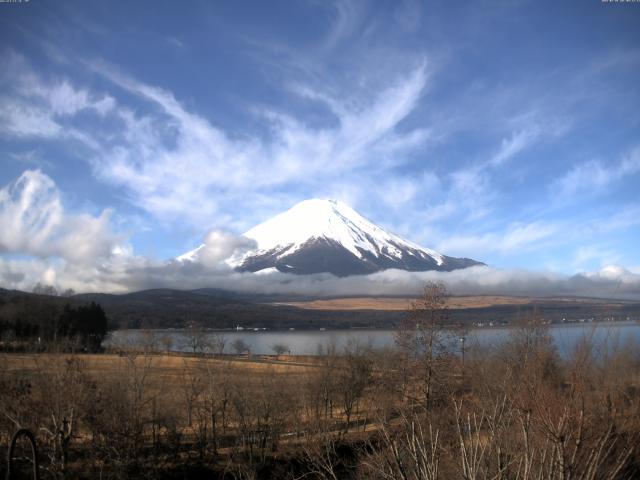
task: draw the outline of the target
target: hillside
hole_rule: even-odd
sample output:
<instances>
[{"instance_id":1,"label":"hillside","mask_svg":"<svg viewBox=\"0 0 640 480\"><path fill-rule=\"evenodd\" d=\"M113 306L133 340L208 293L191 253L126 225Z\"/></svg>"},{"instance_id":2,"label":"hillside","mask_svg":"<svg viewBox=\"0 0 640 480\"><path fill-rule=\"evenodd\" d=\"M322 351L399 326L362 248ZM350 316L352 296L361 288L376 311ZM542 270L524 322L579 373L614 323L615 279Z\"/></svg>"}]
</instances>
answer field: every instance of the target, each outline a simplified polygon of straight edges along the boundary
<instances>
[{"instance_id":1,"label":"hillside","mask_svg":"<svg viewBox=\"0 0 640 480\"><path fill-rule=\"evenodd\" d=\"M103 307L112 325L117 328L182 328L195 325L211 328L229 329L238 326L275 329L355 328L393 328L405 315L411 298L368 298L308 299L238 294L215 289L185 291L164 289L150 290L118 295L112 294L79 294L68 298L47 296L0 289L0 319L7 321L23 312L46 312L50 315L68 303L75 305L97 302ZM640 302L606 300L593 298L543 298L476 296L472 297L451 297L448 315L451 323L508 323L536 312L540 316L553 322L612 319L619 320L640 320Z\"/></svg>"}]
</instances>

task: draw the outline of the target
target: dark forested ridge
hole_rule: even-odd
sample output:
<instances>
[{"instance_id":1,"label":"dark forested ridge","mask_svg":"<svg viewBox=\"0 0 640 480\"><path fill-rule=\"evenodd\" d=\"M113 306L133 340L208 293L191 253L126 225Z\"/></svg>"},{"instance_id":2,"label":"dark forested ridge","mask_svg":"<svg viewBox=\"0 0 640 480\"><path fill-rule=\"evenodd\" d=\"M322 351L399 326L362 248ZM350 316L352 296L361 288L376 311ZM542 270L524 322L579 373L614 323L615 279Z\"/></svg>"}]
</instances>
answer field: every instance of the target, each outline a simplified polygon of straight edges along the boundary
<instances>
[{"instance_id":1,"label":"dark forested ridge","mask_svg":"<svg viewBox=\"0 0 640 480\"><path fill-rule=\"evenodd\" d=\"M66 297L60 297L52 295L32 294L16 291L0 290L0 341L4 344L27 340L43 347L45 343L66 340L71 342L78 347L91 351L101 350L101 345L110 328L114 328L115 324L110 325L104 309L97 302L79 302Z\"/></svg>"},{"instance_id":2,"label":"dark forested ridge","mask_svg":"<svg viewBox=\"0 0 640 480\"><path fill-rule=\"evenodd\" d=\"M406 316L403 311L365 310L314 310L276 304L280 302L295 300L299 301L307 298L244 294L216 289L202 289L190 291L158 289L122 294L106 294L102 293L80 294L64 297L29 293L0 289L0 322L9 322L20 311L38 320L41 325L55 325L66 303L75 308L96 303L103 308L112 328L180 328L195 325L211 328L258 327L277 329L292 328L393 328ZM500 305L449 310L448 316L451 323L465 323L484 322L509 323L520 316L528 314L534 310L543 318L552 322L586 320L637 320L640 316L640 302L587 301L583 299L559 298L532 299L527 305Z\"/></svg>"},{"instance_id":3,"label":"dark forested ridge","mask_svg":"<svg viewBox=\"0 0 640 480\"><path fill-rule=\"evenodd\" d=\"M110 318L122 328L180 328L196 324L209 328L233 328L239 325L251 327L280 328L309 328L388 327L392 325L402 316L402 312L366 311L313 311L295 307L271 304L277 297L255 296L211 289L190 291L168 290L150 290L121 295L95 294L78 295L74 298L84 301L94 301L104 306Z\"/></svg>"}]
</instances>

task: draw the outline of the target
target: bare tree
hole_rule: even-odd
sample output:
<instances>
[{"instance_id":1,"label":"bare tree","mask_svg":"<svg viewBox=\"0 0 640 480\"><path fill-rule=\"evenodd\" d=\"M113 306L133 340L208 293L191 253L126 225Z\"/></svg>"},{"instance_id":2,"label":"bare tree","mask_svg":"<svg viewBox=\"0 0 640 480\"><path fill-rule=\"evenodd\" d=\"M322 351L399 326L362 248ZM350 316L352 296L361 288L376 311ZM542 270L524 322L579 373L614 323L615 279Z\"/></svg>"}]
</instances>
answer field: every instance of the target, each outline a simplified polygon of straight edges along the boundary
<instances>
[{"instance_id":1,"label":"bare tree","mask_svg":"<svg viewBox=\"0 0 640 480\"><path fill-rule=\"evenodd\" d=\"M447 352L447 340L448 334L444 327L448 318L446 302L448 293L444 284L440 283L429 282L424 288L420 298L412 302L409 313L395 333L395 341L398 346L405 354L405 360L408 365L413 364L418 368L417 378L421 379L422 390L421 395L424 406L428 408L432 397L434 384L438 372L437 365Z\"/></svg>"},{"instance_id":2,"label":"bare tree","mask_svg":"<svg viewBox=\"0 0 640 480\"><path fill-rule=\"evenodd\" d=\"M55 296L59 295L57 290L54 286L50 285L44 285L39 282L33 287L33 293L35 294L42 295Z\"/></svg>"},{"instance_id":3,"label":"bare tree","mask_svg":"<svg viewBox=\"0 0 640 480\"><path fill-rule=\"evenodd\" d=\"M231 379L235 372L229 363L221 366L211 361L200 362L200 367L202 371L203 383L203 406L208 418L211 431L211 441L214 453L217 452L220 433L225 434L228 426L228 413L231 394Z\"/></svg>"},{"instance_id":4,"label":"bare tree","mask_svg":"<svg viewBox=\"0 0 640 480\"><path fill-rule=\"evenodd\" d=\"M307 389L312 400L314 413L312 417L318 423L325 421L333 417L333 411L337 388L337 377L336 373L339 369L337 347L335 341L331 341L325 345L319 345L318 349L319 367L318 372L307 377Z\"/></svg>"},{"instance_id":5,"label":"bare tree","mask_svg":"<svg viewBox=\"0 0 640 480\"><path fill-rule=\"evenodd\" d=\"M141 331L138 339L139 345L142 349L142 351L148 354L155 353L158 349L158 337L155 331L151 330L144 330Z\"/></svg>"},{"instance_id":6,"label":"bare tree","mask_svg":"<svg viewBox=\"0 0 640 480\"><path fill-rule=\"evenodd\" d=\"M208 336L207 347L208 350L211 354L219 356L223 354L227 341L226 337L220 333L213 333Z\"/></svg>"},{"instance_id":7,"label":"bare tree","mask_svg":"<svg viewBox=\"0 0 640 480\"><path fill-rule=\"evenodd\" d=\"M76 294L75 290L71 288L66 288L61 294L61 296L66 297L70 297L75 295Z\"/></svg>"},{"instance_id":8,"label":"bare tree","mask_svg":"<svg viewBox=\"0 0 640 480\"><path fill-rule=\"evenodd\" d=\"M343 358L344 362L343 367L337 370L337 386L341 403L345 417L344 428L345 434L349 430L352 417L357 411L358 401L362 396L365 389L369 384L371 373L371 362L367 355L367 351L357 341L350 341L345 349Z\"/></svg>"},{"instance_id":9,"label":"bare tree","mask_svg":"<svg viewBox=\"0 0 640 480\"><path fill-rule=\"evenodd\" d=\"M403 414L400 418L399 428L393 429L388 423L380 423L379 428L379 441L370 445L362 463L366 478L394 479L403 480L436 480L441 478L440 464L442 459L442 449L439 431L434 428L431 422L427 422L427 427L423 426L419 417L414 414L407 416Z\"/></svg>"},{"instance_id":10,"label":"bare tree","mask_svg":"<svg viewBox=\"0 0 640 480\"><path fill-rule=\"evenodd\" d=\"M79 357L73 356L52 355L46 363L36 359L37 373L34 384L41 399L40 409L44 415L40 423L40 430L44 435L50 461L49 468L54 474L64 474L67 468L68 455L70 443L77 433L78 427L78 421L83 412L85 391L88 381L83 373L84 364Z\"/></svg>"},{"instance_id":11,"label":"bare tree","mask_svg":"<svg viewBox=\"0 0 640 480\"><path fill-rule=\"evenodd\" d=\"M301 448L302 454L308 473L313 478L332 480L338 480L340 471L339 458L336 442L336 438L328 432L305 432L304 438Z\"/></svg>"},{"instance_id":12,"label":"bare tree","mask_svg":"<svg viewBox=\"0 0 640 480\"><path fill-rule=\"evenodd\" d=\"M160 337L159 341L166 353L169 354L172 348L174 343L174 339L173 338L170 334L167 334Z\"/></svg>"},{"instance_id":13,"label":"bare tree","mask_svg":"<svg viewBox=\"0 0 640 480\"><path fill-rule=\"evenodd\" d=\"M181 381L183 401L187 415L187 425L191 428L193 421L193 412L198 398L203 390L203 386L202 381L198 372L194 370L193 366L188 363L187 359L185 359L183 364L182 375L182 383Z\"/></svg>"},{"instance_id":14,"label":"bare tree","mask_svg":"<svg viewBox=\"0 0 640 480\"><path fill-rule=\"evenodd\" d=\"M235 352L239 355L250 351L250 347L249 346L243 339L239 338L238 338L232 342L231 346Z\"/></svg>"},{"instance_id":15,"label":"bare tree","mask_svg":"<svg viewBox=\"0 0 640 480\"><path fill-rule=\"evenodd\" d=\"M208 346L207 333L201 328L195 327L191 327L186 331L185 335L184 346L190 350L195 355L199 354L204 353Z\"/></svg>"},{"instance_id":16,"label":"bare tree","mask_svg":"<svg viewBox=\"0 0 640 480\"><path fill-rule=\"evenodd\" d=\"M289 349L288 345L281 343L277 343L271 346L272 351L278 356L283 355L289 350Z\"/></svg>"}]
</instances>

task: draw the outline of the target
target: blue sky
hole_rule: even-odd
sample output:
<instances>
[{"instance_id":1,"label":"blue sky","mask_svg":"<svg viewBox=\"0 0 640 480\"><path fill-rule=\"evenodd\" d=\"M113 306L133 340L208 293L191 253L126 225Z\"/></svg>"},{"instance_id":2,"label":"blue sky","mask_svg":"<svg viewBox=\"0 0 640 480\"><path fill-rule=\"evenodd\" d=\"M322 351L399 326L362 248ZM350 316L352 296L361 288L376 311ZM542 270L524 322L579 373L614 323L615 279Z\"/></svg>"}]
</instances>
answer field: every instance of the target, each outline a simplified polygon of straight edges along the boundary
<instances>
[{"instance_id":1,"label":"blue sky","mask_svg":"<svg viewBox=\"0 0 640 480\"><path fill-rule=\"evenodd\" d=\"M480 259L496 269L573 274L617 270L635 278L640 272L640 82L640 4L592 1L362 2L51 2L0 3L0 220L0 284L21 289L36 281L77 288L115 290L152 285L125 280L133 265L156 266L200 244L211 229L223 229L230 238L302 200L313 197L342 199L368 218L413 241L451 255ZM97 283L88 281L107 269L111 274Z\"/></svg>"}]
</instances>

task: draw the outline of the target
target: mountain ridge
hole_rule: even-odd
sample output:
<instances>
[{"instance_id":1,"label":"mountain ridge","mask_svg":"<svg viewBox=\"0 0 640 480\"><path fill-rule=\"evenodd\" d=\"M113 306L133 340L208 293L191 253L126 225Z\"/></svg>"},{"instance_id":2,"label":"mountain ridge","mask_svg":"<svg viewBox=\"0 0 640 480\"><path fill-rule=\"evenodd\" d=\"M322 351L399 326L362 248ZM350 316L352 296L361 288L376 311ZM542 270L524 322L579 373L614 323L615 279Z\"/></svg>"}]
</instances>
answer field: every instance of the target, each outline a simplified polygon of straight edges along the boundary
<instances>
[{"instance_id":1,"label":"mountain ridge","mask_svg":"<svg viewBox=\"0 0 640 480\"><path fill-rule=\"evenodd\" d=\"M335 200L310 199L301 202L245 232L244 236L256 242L258 248L227 260L229 265L239 271L259 272L263 273L275 270L286 273L300 274L331 273L340 277L352 275L367 274L391 268L412 271L426 271L430 270L447 271L485 264L472 259L451 257L404 239L367 220L346 204ZM176 258L181 261L197 261L199 253L204 245Z\"/></svg>"},{"instance_id":2,"label":"mountain ridge","mask_svg":"<svg viewBox=\"0 0 640 480\"><path fill-rule=\"evenodd\" d=\"M179 290L166 288L115 294L97 293L86 293L63 297L30 293L17 290L4 290L0 288L0 320L9 321L21 312L45 312L55 315L68 303L76 307L93 301L99 303L105 310L112 326L119 328L184 328L192 326L221 329L233 329L239 325L249 328L290 329L394 328L407 316L406 308L389 309L384 303L402 302L408 309L413 296L345 296L347 297L249 294L218 289ZM463 303L463 299L476 298L473 302L448 309L449 322L470 325L474 322L510 322L534 313L553 322L574 321L591 317L596 320L640 318L640 302L633 300L618 300L568 296L556 297L523 297L503 296L511 301L493 302L490 295L487 302L478 302L476 297L452 297L454 302ZM308 308L319 301L322 308Z\"/></svg>"}]
</instances>

